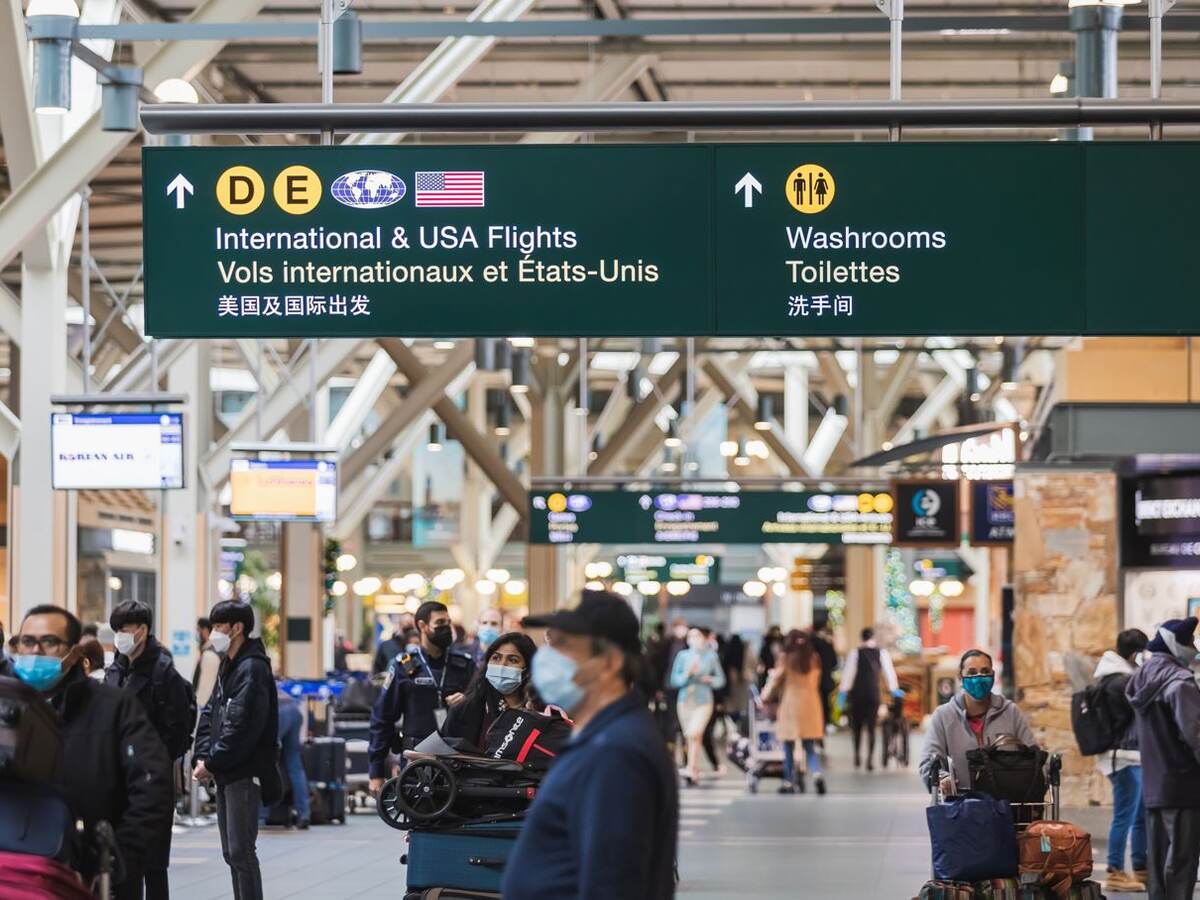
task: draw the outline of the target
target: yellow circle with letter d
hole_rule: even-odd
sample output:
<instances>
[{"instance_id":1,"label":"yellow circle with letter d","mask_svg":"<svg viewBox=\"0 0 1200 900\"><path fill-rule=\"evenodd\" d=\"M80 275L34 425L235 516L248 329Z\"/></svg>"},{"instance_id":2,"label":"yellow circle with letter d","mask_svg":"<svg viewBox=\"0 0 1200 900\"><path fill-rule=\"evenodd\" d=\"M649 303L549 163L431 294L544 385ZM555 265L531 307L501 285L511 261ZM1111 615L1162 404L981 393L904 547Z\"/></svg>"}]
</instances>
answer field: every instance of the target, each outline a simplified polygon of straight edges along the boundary
<instances>
[{"instance_id":1,"label":"yellow circle with letter d","mask_svg":"<svg viewBox=\"0 0 1200 900\"><path fill-rule=\"evenodd\" d=\"M246 166L234 166L221 173L216 182L216 198L225 211L235 215L245 215L254 212L261 204L265 198L265 186L262 178L256 171Z\"/></svg>"},{"instance_id":2,"label":"yellow circle with letter d","mask_svg":"<svg viewBox=\"0 0 1200 900\"><path fill-rule=\"evenodd\" d=\"M311 169L302 165L294 165L284 169L275 179L273 187L274 199L281 210L293 215L306 214L316 207L322 196L322 186L318 175Z\"/></svg>"},{"instance_id":3,"label":"yellow circle with letter d","mask_svg":"<svg viewBox=\"0 0 1200 900\"><path fill-rule=\"evenodd\" d=\"M836 190L834 178L829 171L822 166L810 163L799 166L788 175L785 187L785 194L791 206L799 212L806 214L815 214L823 211L832 203Z\"/></svg>"}]
</instances>

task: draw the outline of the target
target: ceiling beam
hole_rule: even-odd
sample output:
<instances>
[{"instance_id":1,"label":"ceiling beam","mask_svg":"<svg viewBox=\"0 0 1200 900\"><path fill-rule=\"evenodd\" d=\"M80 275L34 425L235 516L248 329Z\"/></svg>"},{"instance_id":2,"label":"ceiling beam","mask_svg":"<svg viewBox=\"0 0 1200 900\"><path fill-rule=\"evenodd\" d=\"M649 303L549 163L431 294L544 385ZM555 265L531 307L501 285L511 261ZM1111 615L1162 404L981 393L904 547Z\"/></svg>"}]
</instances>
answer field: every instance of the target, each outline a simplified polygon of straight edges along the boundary
<instances>
[{"instance_id":1,"label":"ceiling beam","mask_svg":"<svg viewBox=\"0 0 1200 900\"><path fill-rule=\"evenodd\" d=\"M101 128L101 113L97 111L49 158L28 178L16 187L0 208L0 269L11 262L33 234L44 227L70 196L99 172L133 139L135 133L107 132ZM211 61L225 45L224 40L208 41L181 41L164 44L146 64L144 82L151 87L170 77L190 78ZM266 0L206 0L187 21L194 22L240 22L257 14Z\"/></svg>"}]
</instances>

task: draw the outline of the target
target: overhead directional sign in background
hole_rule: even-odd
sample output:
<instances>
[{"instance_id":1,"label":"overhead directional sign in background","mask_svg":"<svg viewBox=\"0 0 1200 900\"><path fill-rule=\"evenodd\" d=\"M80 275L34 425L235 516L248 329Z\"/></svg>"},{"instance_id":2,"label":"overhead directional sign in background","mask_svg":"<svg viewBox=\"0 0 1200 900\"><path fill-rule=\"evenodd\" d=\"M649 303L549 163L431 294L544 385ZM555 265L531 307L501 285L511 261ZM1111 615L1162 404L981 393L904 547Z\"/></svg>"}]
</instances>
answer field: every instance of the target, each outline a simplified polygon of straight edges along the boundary
<instances>
[{"instance_id":1,"label":"overhead directional sign in background","mask_svg":"<svg viewBox=\"0 0 1200 900\"><path fill-rule=\"evenodd\" d=\"M1200 281L1200 259L1182 223L1200 222L1199 144L1137 144L1135 165L1130 144L1056 143L740 144L430 147L147 148L142 155L147 332L160 337L731 335L1112 334L1192 333L1200 329L1200 309L1179 286Z\"/></svg>"}]
</instances>

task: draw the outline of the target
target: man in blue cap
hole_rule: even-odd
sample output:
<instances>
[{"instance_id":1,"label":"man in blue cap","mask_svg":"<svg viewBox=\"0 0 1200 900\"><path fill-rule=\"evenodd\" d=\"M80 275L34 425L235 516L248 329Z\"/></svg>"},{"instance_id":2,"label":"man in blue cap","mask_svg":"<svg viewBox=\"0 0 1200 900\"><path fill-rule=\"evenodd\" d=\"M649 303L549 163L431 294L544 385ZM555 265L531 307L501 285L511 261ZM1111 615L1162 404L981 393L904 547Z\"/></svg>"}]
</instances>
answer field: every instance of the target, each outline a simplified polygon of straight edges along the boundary
<instances>
[{"instance_id":1,"label":"man in blue cap","mask_svg":"<svg viewBox=\"0 0 1200 900\"><path fill-rule=\"evenodd\" d=\"M584 591L577 607L523 620L527 627L547 627L547 643L534 655L530 679L543 701L566 710L574 719L574 734L549 771L527 815L523 830L505 868L502 896L509 900L670 900L675 894L674 869L678 822L677 776L645 699L635 687L641 655L638 620L626 602L606 592Z\"/></svg>"},{"instance_id":2,"label":"man in blue cap","mask_svg":"<svg viewBox=\"0 0 1200 900\"><path fill-rule=\"evenodd\" d=\"M1197 868L1200 863L1200 692L1192 668L1196 660L1195 632L1198 622L1196 617L1164 621L1147 648L1151 656L1131 677L1126 692L1134 710L1143 771L1143 788L1147 819L1148 867L1146 878L1150 900L1191 900L1197 880Z\"/></svg>"}]
</instances>

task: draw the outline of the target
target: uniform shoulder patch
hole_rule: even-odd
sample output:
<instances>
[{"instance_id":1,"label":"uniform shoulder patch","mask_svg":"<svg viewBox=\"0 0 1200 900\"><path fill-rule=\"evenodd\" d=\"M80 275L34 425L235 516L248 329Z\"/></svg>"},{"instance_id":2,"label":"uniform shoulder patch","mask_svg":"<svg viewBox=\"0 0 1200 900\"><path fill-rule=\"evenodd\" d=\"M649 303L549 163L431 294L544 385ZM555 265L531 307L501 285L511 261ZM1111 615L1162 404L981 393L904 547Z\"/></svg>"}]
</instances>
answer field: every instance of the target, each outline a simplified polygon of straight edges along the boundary
<instances>
[{"instance_id":1,"label":"uniform shoulder patch","mask_svg":"<svg viewBox=\"0 0 1200 900\"><path fill-rule=\"evenodd\" d=\"M393 683L395 675L395 670L392 666L388 668L383 684L383 691L386 692Z\"/></svg>"}]
</instances>

